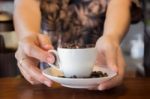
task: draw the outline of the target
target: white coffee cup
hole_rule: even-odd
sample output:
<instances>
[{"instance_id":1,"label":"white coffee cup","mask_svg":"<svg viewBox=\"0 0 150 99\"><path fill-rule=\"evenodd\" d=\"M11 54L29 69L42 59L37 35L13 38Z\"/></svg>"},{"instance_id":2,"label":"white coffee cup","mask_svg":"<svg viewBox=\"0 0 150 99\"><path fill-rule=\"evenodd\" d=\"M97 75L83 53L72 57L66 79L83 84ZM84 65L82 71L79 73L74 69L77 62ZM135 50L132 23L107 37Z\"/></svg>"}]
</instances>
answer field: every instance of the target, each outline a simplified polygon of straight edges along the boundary
<instances>
[{"instance_id":1,"label":"white coffee cup","mask_svg":"<svg viewBox=\"0 0 150 99\"><path fill-rule=\"evenodd\" d=\"M65 77L71 77L75 76L80 78L81 77L89 77L92 72L94 64L95 64L96 58L97 53L96 48L88 48L74 49L62 48L58 48L56 52L56 50L49 50L49 53L52 53L56 55L56 61L58 64L58 66L57 66L53 64L48 64L51 66L57 69L58 69L63 72Z\"/></svg>"}]
</instances>

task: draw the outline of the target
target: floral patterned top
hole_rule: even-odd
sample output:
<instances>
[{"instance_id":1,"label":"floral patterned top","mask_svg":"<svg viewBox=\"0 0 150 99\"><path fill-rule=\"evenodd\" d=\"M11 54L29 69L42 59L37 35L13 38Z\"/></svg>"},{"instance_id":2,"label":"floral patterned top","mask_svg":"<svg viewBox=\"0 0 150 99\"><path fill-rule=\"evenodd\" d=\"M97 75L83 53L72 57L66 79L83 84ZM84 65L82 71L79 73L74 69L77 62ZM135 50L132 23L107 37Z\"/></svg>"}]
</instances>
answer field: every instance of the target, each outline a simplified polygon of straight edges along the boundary
<instances>
[{"instance_id":1,"label":"floral patterned top","mask_svg":"<svg viewBox=\"0 0 150 99\"><path fill-rule=\"evenodd\" d=\"M61 42L65 42L80 43L81 45L88 44L95 44L98 38L102 35L103 31L103 27L105 18L105 13L109 0L41 0L41 6L40 6L42 17L41 22L41 27L43 32L48 34L49 35L50 35L52 41L55 46L56 46L60 38L61 38Z\"/></svg>"}]
</instances>

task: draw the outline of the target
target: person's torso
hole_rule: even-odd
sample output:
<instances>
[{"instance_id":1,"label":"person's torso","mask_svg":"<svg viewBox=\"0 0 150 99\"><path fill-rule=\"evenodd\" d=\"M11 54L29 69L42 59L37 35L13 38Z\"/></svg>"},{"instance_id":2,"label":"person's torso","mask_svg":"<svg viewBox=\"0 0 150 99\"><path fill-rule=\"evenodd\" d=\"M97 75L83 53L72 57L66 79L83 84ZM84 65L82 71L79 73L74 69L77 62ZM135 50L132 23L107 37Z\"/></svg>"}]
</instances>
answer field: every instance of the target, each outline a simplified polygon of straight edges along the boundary
<instances>
[{"instance_id":1,"label":"person's torso","mask_svg":"<svg viewBox=\"0 0 150 99\"><path fill-rule=\"evenodd\" d=\"M61 37L63 42L76 42L86 44L95 44L97 40L102 34L103 30L103 26L105 18L105 13L107 5L108 0L41 0L41 11L42 17L41 22L41 27L43 31L49 34L54 45L56 45L59 37Z\"/></svg>"}]
</instances>

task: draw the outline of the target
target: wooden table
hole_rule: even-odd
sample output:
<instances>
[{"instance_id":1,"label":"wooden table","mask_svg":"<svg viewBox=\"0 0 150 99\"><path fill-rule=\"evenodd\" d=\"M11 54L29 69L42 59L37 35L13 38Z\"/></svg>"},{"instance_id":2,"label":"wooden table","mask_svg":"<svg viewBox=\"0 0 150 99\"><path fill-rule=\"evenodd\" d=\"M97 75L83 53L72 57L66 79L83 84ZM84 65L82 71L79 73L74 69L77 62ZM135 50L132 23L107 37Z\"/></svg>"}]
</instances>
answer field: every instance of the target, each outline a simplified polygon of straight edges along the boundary
<instances>
[{"instance_id":1,"label":"wooden table","mask_svg":"<svg viewBox=\"0 0 150 99\"><path fill-rule=\"evenodd\" d=\"M104 91L98 91L79 89L73 89L62 87L57 84L54 84L52 88L49 88L43 85L31 85L25 80L21 78L1 78L0 81L0 99L150 99L150 78L129 78L125 79L124 83L120 86L110 90Z\"/></svg>"}]
</instances>

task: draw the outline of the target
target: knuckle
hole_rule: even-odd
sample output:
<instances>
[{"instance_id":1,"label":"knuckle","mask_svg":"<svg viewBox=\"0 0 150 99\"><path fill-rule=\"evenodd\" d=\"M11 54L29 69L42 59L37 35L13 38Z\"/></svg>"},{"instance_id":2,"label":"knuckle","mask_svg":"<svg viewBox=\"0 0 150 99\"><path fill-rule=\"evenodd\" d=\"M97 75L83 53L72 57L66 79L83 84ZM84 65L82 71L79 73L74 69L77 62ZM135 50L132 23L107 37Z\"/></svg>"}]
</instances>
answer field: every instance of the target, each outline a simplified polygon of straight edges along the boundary
<instances>
[{"instance_id":1,"label":"knuckle","mask_svg":"<svg viewBox=\"0 0 150 99\"><path fill-rule=\"evenodd\" d=\"M43 75L40 75L39 77L39 81L42 82L44 81L44 79Z\"/></svg>"},{"instance_id":2,"label":"knuckle","mask_svg":"<svg viewBox=\"0 0 150 99\"><path fill-rule=\"evenodd\" d=\"M30 51L32 48L32 44L29 42L25 40L23 40L19 42L20 45L24 52L28 55L30 55Z\"/></svg>"},{"instance_id":3,"label":"knuckle","mask_svg":"<svg viewBox=\"0 0 150 99\"><path fill-rule=\"evenodd\" d=\"M48 41L46 42L50 42L50 40L48 36L45 36L45 39Z\"/></svg>"},{"instance_id":4,"label":"knuckle","mask_svg":"<svg viewBox=\"0 0 150 99\"><path fill-rule=\"evenodd\" d=\"M27 43L25 50L26 54L29 56L33 55L32 54L32 45L28 44Z\"/></svg>"},{"instance_id":5,"label":"knuckle","mask_svg":"<svg viewBox=\"0 0 150 99\"><path fill-rule=\"evenodd\" d=\"M40 82L35 80L31 77L30 81L28 78L28 81L33 85L34 85L40 84Z\"/></svg>"},{"instance_id":6,"label":"knuckle","mask_svg":"<svg viewBox=\"0 0 150 99\"><path fill-rule=\"evenodd\" d=\"M32 76L29 76L27 77L28 81L33 82L34 80Z\"/></svg>"},{"instance_id":7,"label":"knuckle","mask_svg":"<svg viewBox=\"0 0 150 99\"><path fill-rule=\"evenodd\" d=\"M19 58L19 54L17 50L15 53L15 58L18 59Z\"/></svg>"}]
</instances>

